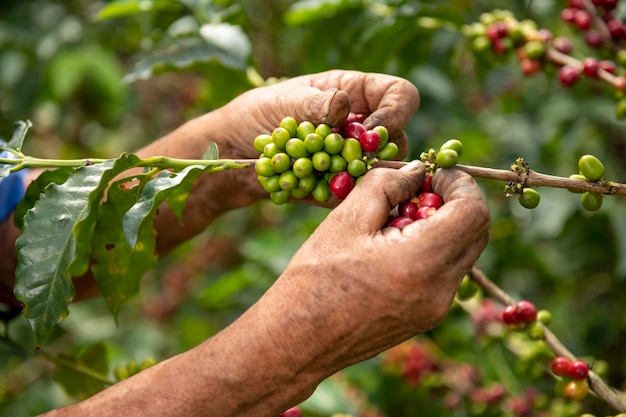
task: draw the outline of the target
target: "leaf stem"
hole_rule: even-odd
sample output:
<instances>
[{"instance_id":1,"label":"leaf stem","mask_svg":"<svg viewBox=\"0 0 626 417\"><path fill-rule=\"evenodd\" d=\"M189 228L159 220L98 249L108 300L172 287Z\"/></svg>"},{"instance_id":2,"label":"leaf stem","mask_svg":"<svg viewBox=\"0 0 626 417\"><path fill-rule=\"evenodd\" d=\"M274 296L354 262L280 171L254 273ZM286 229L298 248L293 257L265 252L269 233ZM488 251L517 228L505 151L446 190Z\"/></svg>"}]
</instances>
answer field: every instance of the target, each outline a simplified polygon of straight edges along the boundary
<instances>
[{"instance_id":1,"label":"leaf stem","mask_svg":"<svg viewBox=\"0 0 626 417\"><path fill-rule=\"evenodd\" d=\"M56 356L54 356L44 350L40 349L35 353L30 349L12 339L5 334L0 336L0 342L17 350L41 357L55 364L60 367L64 367L72 370L80 374L106 385L112 385L116 382L104 375L78 363Z\"/></svg>"}]
</instances>

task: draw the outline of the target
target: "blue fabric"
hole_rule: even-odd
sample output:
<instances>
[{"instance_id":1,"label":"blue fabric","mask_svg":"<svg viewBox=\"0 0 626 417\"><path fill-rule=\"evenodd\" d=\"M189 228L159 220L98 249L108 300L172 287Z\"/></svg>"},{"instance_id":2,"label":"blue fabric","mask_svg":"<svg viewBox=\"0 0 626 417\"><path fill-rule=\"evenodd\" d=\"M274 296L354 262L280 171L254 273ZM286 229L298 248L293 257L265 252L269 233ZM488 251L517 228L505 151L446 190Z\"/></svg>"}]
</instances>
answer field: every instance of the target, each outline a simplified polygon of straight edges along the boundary
<instances>
[{"instance_id":1,"label":"blue fabric","mask_svg":"<svg viewBox=\"0 0 626 417\"><path fill-rule=\"evenodd\" d=\"M13 211L20 200L21 200L25 193L24 180L27 170L23 169L14 173L12 173L7 177L0 177L0 222L5 220ZM0 158L10 158L15 156L3 150L0 154Z\"/></svg>"}]
</instances>

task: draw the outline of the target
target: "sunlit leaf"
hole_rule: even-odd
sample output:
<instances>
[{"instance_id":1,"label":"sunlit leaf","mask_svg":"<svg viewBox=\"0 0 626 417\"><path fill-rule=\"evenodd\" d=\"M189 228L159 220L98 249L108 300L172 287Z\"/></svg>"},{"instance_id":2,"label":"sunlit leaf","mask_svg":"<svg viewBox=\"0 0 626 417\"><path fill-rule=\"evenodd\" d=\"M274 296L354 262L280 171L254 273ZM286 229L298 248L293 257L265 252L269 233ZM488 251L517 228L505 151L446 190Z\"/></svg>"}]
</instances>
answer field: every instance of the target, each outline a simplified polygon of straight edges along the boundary
<instances>
[{"instance_id":1,"label":"sunlit leaf","mask_svg":"<svg viewBox=\"0 0 626 417\"><path fill-rule=\"evenodd\" d=\"M169 0L125 0L121 1L115 1L108 4L100 10L96 17L99 20L103 20L110 19L133 16L139 14L155 11L163 11L168 10L175 11L181 9L181 5L177 2Z\"/></svg>"},{"instance_id":2,"label":"sunlit leaf","mask_svg":"<svg viewBox=\"0 0 626 417\"><path fill-rule=\"evenodd\" d=\"M88 266L91 247L91 235L96 220L97 210L109 180L135 162L137 157L123 157L116 160L109 160L101 164L82 166L73 171L63 184L50 183L41 197L24 217L23 231L16 241L19 261L16 273L15 293L17 298L25 304L24 313L35 334L37 345L41 345L56 324L68 315L67 306L74 296L75 289L71 280L72 273L83 274Z\"/></svg>"}]
</instances>

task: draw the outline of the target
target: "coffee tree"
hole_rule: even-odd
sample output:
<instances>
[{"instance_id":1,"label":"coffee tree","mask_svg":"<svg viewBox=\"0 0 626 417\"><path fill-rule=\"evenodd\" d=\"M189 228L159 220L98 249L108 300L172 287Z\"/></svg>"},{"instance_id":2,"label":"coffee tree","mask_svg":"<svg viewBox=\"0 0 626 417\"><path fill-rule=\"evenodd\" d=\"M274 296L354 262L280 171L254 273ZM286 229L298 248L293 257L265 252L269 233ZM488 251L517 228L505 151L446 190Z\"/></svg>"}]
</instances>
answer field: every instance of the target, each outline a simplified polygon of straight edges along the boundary
<instances>
[{"instance_id":1,"label":"coffee tree","mask_svg":"<svg viewBox=\"0 0 626 417\"><path fill-rule=\"evenodd\" d=\"M178 160L158 155L144 160L124 151L156 136L154 113L161 110L167 115L160 129L171 129L188 117L212 109L246 89L292 75L337 67L394 73L411 79L420 89L423 105L407 129L412 151L405 160L422 159L429 170L458 168L474 176L484 190L492 216L491 241L479 261L463 280L449 316L441 326L326 380L309 400L282 415L332 416L435 415L583 416L625 414L622 313L626 272L625 159L624 43L623 5L616 1L501 2L353 1L271 2L262 7L254 2L113 2L89 15L88 7L39 3L40 8L12 5L13 22L33 22L12 40L5 38L0 63L11 72L1 82L9 98L0 108L4 125L2 176L31 167L49 168L29 189L16 212L16 223L23 229L16 248L22 259L17 271L16 294L26 305L25 318L8 320L2 328L0 412L13 416L31 415L90 395L212 335L253 302L281 271L292 252L326 215L326 209L284 202L310 195L315 199L344 198L370 169L402 166L386 143L385 126L366 132L355 114L341 127L296 123L288 114L276 130L249 140L260 155L256 160L223 160L213 145L200 160ZM198 175L228 169L255 169L268 194L268 201L228 217L165 259L155 259L152 222L157 206L167 202L180 216L189 189ZM426 182L416 196L391 212L388 227L399 227L435 214L442 202ZM103 296L93 301L72 303L73 288L69 277L82 275L90 267ZM144 168L134 192L114 192L111 183L135 168ZM47 287L46 297L28 297L33 284ZM55 256L45 260L28 254L51 249ZM50 218L63 214L62 228L52 228ZM52 26L38 16L54 15L60 23ZM33 114L34 123L21 121L24 114ZM76 210L64 211L69 199ZM115 239L115 256L111 256L111 239Z\"/></svg>"}]
</instances>

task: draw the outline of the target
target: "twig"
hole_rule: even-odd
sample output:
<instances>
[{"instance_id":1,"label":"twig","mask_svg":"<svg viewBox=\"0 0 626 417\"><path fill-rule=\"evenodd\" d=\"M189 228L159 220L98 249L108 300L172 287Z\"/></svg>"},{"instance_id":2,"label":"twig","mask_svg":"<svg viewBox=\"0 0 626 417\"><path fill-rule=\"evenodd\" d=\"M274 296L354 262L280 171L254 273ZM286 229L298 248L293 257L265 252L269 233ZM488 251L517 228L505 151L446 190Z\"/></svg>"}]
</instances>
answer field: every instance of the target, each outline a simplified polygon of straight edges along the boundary
<instances>
[{"instance_id":1,"label":"twig","mask_svg":"<svg viewBox=\"0 0 626 417\"><path fill-rule=\"evenodd\" d=\"M567 189L574 192L590 192L613 195L626 196L626 184L612 182L596 181L588 181L543 174L533 170L529 170L525 173L520 173L509 170L505 170L464 165L456 165L456 168L465 172L476 178L498 180L506 182L521 182L524 187L537 187L546 186ZM407 162L399 161L377 161L374 166L378 167L399 168L407 164Z\"/></svg>"},{"instance_id":2,"label":"twig","mask_svg":"<svg viewBox=\"0 0 626 417\"><path fill-rule=\"evenodd\" d=\"M620 412L626 412L626 397L616 390L605 383L603 379L590 369L588 377L590 388L596 395L614 408ZM514 299L502 289L489 279L478 267L474 266L468 275L490 296L504 305L511 305L515 303ZM562 356L573 360L577 358L558 338L547 326L543 325L544 329L544 342L556 356Z\"/></svg>"}]
</instances>

